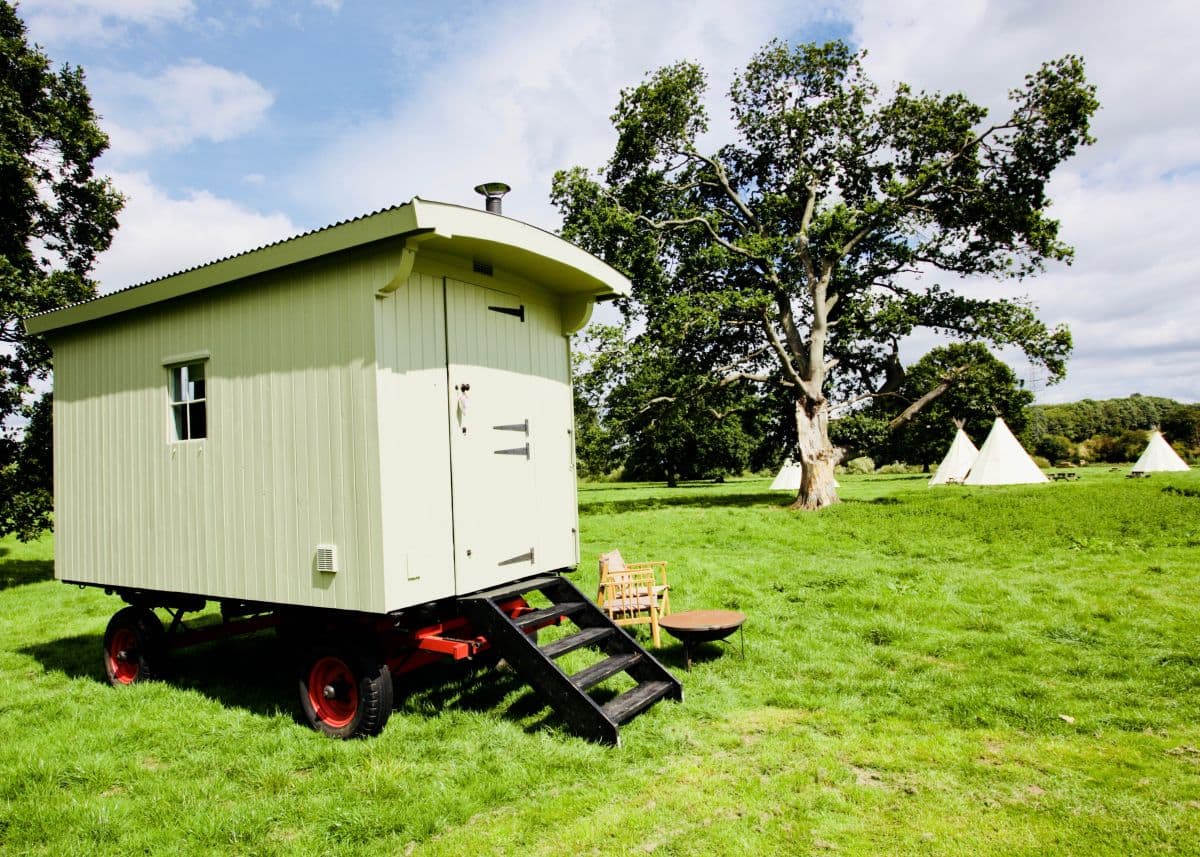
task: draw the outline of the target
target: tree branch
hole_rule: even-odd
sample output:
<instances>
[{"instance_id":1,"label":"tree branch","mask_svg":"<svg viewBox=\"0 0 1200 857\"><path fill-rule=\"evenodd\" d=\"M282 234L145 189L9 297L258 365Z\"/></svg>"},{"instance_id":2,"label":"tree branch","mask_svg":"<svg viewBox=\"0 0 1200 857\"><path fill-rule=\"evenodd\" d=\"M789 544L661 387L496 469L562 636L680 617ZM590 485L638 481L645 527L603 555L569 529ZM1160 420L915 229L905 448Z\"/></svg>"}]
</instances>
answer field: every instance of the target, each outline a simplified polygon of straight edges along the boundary
<instances>
[{"instance_id":1,"label":"tree branch","mask_svg":"<svg viewBox=\"0 0 1200 857\"><path fill-rule=\"evenodd\" d=\"M734 190L722 165L714 159L703 155L694 149L684 153L707 164L717 177L720 186L728 197L747 220L757 228L761 228L760 222L738 193Z\"/></svg>"},{"instance_id":2,"label":"tree branch","mask_svg":"<svg viewBox=\"0 0 1200 857\"><path fill-rule=\"evenodd\" d=\"M923 408L951 388L971 366L965 365L954 368L945 374L941 382L914 402L900 414L888 423L889 430L894 430L908 422Z\"/></svg>"},{"instance_id":3,"label":"tree branch","mask_svg":"<svg viewBox=\"0 0 1200 857\"><path fill-rule=\"evenodd\" d=\"M764 307L761 312L761 324L772 350L774 350L782 365L784 374L794 386L804 389L804 381L796 371L791 359L783 345L779 340L771 324L766 308Z\"/></svg>"},{"instance_id":4,"label":"tree branch","mask_svg":"<svg viewBox=\"0 0 1200 857\"><path fill-rule=\"evenodd\" d=\"M645 223L655 230L663 231L673 227L699 224L703 226L714 241L724 248L733 253L758 264L760 268L769 266L768 260L739 247L721 236L707 219L703 217L696 217L673 219L657 221L642 214L637 214L636 219Z\"/></svg>"}]
</instances>

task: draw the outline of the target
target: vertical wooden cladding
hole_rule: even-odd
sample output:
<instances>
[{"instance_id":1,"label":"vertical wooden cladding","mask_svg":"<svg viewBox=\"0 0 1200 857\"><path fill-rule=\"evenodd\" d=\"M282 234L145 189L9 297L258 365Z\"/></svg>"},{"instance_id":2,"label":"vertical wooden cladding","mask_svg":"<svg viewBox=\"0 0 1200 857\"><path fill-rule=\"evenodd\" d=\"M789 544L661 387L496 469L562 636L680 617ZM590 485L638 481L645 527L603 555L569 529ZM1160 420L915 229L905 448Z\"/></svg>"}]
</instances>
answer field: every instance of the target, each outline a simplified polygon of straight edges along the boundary
<instances>
[{"instance_id":1,"label":"vertical wooden cladding","mask_svg":"<svg viewBox=\"0 0 1200 857\"><path fill-rule=\"evenodd\" d=\"M558 569L576 562L573 446L568 446L571 408L566 343L557 304L534 285L497 276L484 287L443 274L462 271L461 261L444 258L420 262L404 285L378 302L377 322L380 461L387 609L393 610L494 585L538 571ZM527 444L534 450L530 457L495 455L495 449ZM495 429L496 424L516 424L528 419L529 433ZM533 548L537 562L500 564ZM458 384L469 383L466 412L460 415ZM523 316L506 311L523 308Z\"/></svg>"},{"instance_id":2,"label":"vertical wooden cladding","mask_svg":"<svg viewBox=\"0 0 1200 857\"><path fill-rule=\"evenodd\" d=\"M62 579L284 603L371 610L383 603L372 294L395 267L395 253L377 248L345 252L106 320L103 324L72 329L55 339L56 390L55 411L57 574ZM179 444L169 440L166 356L207 350L208 438ZM314 549L320 543L338 544L341 569L334 576L315 570Z\"/></svg>"},{"instance_id":3,"label":"vertical wooden cladding","mask_svg":"<svg viewBox=\"0 0 1200 857\"><path fill-rule=\"evenodd\" d=\"M556 570L576 563L576 506L568 354L558 304L539 286L498 277L486 286L447 278L446 285L450 385L470 383L467 434L462 433L451 406L456 587L460 594L507 582L526 574ZM527 420L527 432L515 433L509 427ZM503 310L524 307L523 319ZM527 456L509 454L527 443Z\"/></svg>"},{"instance_id":4,"label":"vertical wooden cladding","mask_svg":"<svg viewBox=\"0 0 1200 857\"><path fill-rule=\"evenodd\" d=\"M379 463L386 610L392 610L454 595L454 571L447 400L445 298L441 276L417 271L401 288L376 302L376 314Z\"/></svg>"}]
</instances>

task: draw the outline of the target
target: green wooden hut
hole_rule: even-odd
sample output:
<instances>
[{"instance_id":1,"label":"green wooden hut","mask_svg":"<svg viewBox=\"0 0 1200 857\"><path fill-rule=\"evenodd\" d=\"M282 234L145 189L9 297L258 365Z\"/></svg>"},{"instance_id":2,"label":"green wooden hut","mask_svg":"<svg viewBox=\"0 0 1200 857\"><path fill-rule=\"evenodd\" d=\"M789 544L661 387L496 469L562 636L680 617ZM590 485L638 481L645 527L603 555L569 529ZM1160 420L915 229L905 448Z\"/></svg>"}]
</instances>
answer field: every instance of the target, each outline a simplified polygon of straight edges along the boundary
<instances>
[{"instance_id":1,"label":"green wooden hut","mask_svg":"<svg viewBox=\"0 0 1200 857\"><path fill-rule=\"evenodd\" d=\"M585 325L597 297L629 293L628 281L611 267L555 235L494 213L417 199L388 209L27 319L28 331L45 336L54 350L56 576L61 580L123 589L384 613L575 565L579 561L568 335Z\"/></svg>"},{"instance_id":2,"label":"green wooden hut","mask_svg":"<svg viewBox=\"0 0 1200 857\"><path fill-rule=\"evenodd\" d=\"M579 553L568 335L585 325L597 298L629 293L629 282L613 268L552 234L501 216L495 195L486 212L420 199L25 320L29 332L43 335L54 349L55 575L65 582L104 587L130 604L113 615L104 637L104 671L115 686L161 676L168 650L274 626L293 645L301 710L313 727L337 738L380 732L392 711L393 678L436 660L503 656L582 735L615 744L620 725L663 698L683 699L679 681L559 572L577 566ZM589 649L600 659L572 673L562 670L557 658ZM217 601L222 621L187 627L183 614L204 609ZM615 697L592 694L620 672L634 681ZM538 630L567 622L577 631L539 645ZM534 592L551 606L536 608L525 597Z\"/></svg>"}]
</instances>

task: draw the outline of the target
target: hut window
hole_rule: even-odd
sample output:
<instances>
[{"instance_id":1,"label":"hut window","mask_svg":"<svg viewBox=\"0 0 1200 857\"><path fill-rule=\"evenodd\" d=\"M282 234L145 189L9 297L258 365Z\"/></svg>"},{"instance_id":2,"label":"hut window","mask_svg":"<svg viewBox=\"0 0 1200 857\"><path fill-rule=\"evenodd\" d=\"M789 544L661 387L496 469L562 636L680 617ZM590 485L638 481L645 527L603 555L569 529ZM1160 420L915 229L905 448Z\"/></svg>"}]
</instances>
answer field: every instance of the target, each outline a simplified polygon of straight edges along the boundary
<instances>
[{"instance_id":1,"label":"hut window","mask_svg":"<svg viewBox=\"0 0 1200 857\"><path fill-rule=\"evenodd\" d=\"M170 367L170 401L172 432L173 440L180 441L200 439L207 437L205 367L203 362Z\"/></svg>"}]
</instances>

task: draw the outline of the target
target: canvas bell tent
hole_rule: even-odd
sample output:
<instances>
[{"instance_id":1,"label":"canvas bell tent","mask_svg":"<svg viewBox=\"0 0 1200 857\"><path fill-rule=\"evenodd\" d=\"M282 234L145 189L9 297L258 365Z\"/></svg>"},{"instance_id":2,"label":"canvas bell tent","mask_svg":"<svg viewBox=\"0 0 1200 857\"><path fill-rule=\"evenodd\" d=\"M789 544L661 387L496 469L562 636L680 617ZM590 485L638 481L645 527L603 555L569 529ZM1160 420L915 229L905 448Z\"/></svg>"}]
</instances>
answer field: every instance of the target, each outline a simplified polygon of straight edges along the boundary
<instances>
[{"instance_id":1,"label":"canvas bell tent","mask_svg":"<svg viewBox=\"0 0 1200 857\"><path fill-rule=\"evenodd\" d=\"M769 490L799 490L802 471L800 463L787 459L771 484Z\"/></svg>"},{"instance_id":2,"label":"canvas bell tent","mask_svg":"<svg viewBox=\"0 0 1200 857\"><path fill-rule=\"evenodd\" d=\"M785 462L771 484L768 490L783 490L798 491L800 486L802 471L802 467L799 462L795 462L789 458ZM834 486L838 488L839 484L835 478Z\"/></svg>"},{"instance_id":3,"label":"canvas bell tent","mask_svg":"<svg viewBox=\"0 0 1200 857\"><path fill-rule=\"evenodd\" d=\"M963 429L959 425L951 445L929 482L929 486L953 483L961 483L966 477L979 454L979 452Z\"/></svg>"},{"instance_id":4,"label":"canvas bell tent","mask_svg":"<svg viewBox=\"0 0 1200 857\"><path fill-rule=\"evenodd\" d=\"M1146 448L1133 467L1131 472L1137 473L1189 471L1189 466L1167 442L1161 432L1156 430L1152 433Z\"/></svg>"},{"instance_id":5,"label":"canvas bell tent","mask_svg":"<svg viewBox=\"0 0 1200 857\"><path fill-rule=\"evenodd\" d=\"M406 669L433 653L465 658L506 639L518 646L536 626L521 618L521 593L537 589L553 602L587 600L556 573L579 563L569 334L585 325L597 297L629 293L625 276L558 236L500 215L497 196L485 211L419 199L25 320L28 331L46 337L54 352L55 576L64 581L104 587L133 605L115 616L106 635L106 668L113 683L130 683L154 667L147 659L164 632L152 609L197 611L212 599L228 617L257 615L260 625L290 624L313 640L375 640L369 647L330 653L311 663L311 694L301 700L310 722L332 734L374 732L391 707L361 714L359 683ZM642 709L626 705L609 718L594 704L566 697L583 692L534 651L502 654L534 671L525 678L574 706L584 734L616 741L616 723ZM604 651L637 644L622 635Z\"/></svg>"},{"instance_id":6,"label":"canvas bell tent","mask_svg":"<svg viewBox=\"0 0 1200 857\"><path fill-rule=\"evenodd\" d=\"M970 470L962 484L967 485L996 485L1046 483L1048 479L1013 435L1001 417L997 417Z\"/></svg>"}]
</instances>

